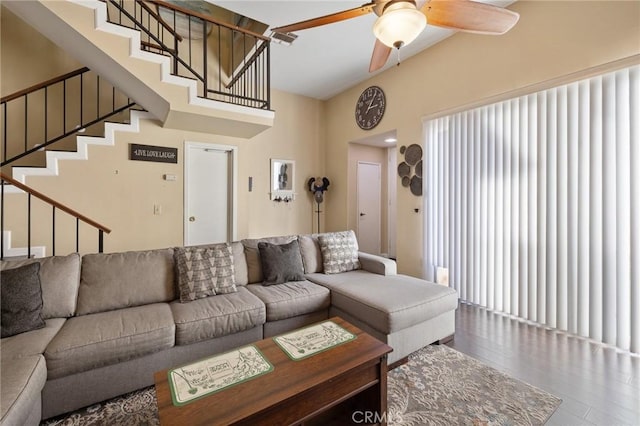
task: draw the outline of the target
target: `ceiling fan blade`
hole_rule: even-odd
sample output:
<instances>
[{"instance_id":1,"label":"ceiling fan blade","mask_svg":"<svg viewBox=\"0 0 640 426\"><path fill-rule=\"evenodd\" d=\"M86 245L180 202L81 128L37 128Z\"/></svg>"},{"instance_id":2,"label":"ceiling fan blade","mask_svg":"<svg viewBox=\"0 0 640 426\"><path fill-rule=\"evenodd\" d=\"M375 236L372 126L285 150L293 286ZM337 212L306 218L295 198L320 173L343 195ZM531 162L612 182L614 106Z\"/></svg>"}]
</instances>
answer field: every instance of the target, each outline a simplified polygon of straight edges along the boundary
<instances>
[{"instance_id":1,"label":"ceiling fan blade","mask_svg":"<svg viewBox=\"0 0 640 426\"><path fill-rule=\"evenodd\" d=\"M272 32L285 33L307 29L319 26L333 23L357 17L370 13L375 5L375 2L371 2L355 8L320 17L315 18L279 27L272 28Z\"/></svg>"},{"instance_id":2,"label":"ceiling fan blade","mask_svg":"<svg viewBox=\"0 0 640 426\"><path fill-rule=\"evenodd\" d=\"M517 22L520 14L500 7L467 0L431 0L422 7L422 12L427 16L427 24L470 32L485 34L503 34L510 30Z\"/></svg>"},{"instance_id":3,"label":"ceiling fan blade","mask_svg":"<svg viewBox=\"0 0 640 426\"><path fill-rule=\"evenodd\" d=\"M385 65L390 55L392 49L384 44L378 40L376 41L372 55L369 70L370 73L376 71L381 68Z\"/></svg>"}]
</instances>

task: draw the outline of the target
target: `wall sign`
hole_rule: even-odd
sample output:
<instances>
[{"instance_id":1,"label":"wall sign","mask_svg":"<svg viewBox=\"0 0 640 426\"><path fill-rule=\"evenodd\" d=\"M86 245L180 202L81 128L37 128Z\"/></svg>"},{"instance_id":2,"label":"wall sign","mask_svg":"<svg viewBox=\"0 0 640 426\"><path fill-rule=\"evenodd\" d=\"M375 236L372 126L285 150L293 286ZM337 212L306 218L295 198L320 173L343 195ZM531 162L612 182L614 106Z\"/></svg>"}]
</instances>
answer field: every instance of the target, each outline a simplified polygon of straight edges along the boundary
<instances>
[{"instance_id":1,"label":"wall sign","mask_svg":"<svg viewBox=\"0 0 640 426\"><path fill-rule=\"evenodd\" d=\"M177 148L136 144L129 144L130 148L130 160L147 161L169 163L178 163Z\"/></svg>"}]
</instances>

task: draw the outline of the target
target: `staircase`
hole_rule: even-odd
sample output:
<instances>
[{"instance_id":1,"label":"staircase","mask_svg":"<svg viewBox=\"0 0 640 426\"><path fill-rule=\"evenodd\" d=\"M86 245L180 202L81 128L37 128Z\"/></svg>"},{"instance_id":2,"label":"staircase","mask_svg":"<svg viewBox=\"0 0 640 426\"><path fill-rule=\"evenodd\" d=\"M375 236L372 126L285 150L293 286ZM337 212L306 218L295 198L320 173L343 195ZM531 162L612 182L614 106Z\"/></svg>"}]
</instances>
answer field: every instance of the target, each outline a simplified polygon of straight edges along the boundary
<instances>
[{"instance_id":1,"label":"staircase","mask_svg":"<svg viewBox=\"0 0 640 426\"><path fill-rule=\"evenodd\" d=\"M85 68L77 70L3 97L0 101L2 126L1 149L2 156L0 178L0 259L15 258L45 257L48 246L50 254L55 255L57 246L64 247L66 252L80 250L80 246L90 245L96 247L95 240L87 242L87 236L81 237L81 225L98 230L97 251L102 252L104 235L110 233L110 229L24 184L28 176L57 176L59 171L59 160L88 160L88 145L115 145L115 132L138 132L141 119L153 119L149 113L138 109L129 98L96 74ZM13 232L8 229L18 230L19 239L26 246L17 248L12 245ZM51 223L50 227L43 227L43 223Z\"/></svg>"},{"instance_id":2,"label":"staircase","mask_svg":"<svg viewBox=\"0 0 640 426\"><path fill-rule=\"evenodd\" d=\"M273 126L274 114L270 107L269 64L269 38L160 1L150 0L66 1L3 1L3 5L88 66L1 98L2 129L0 185L0 259L11 257L39 257L58 252L80 251L80 246L96 246L96 240L80 227L97 230L97 252L103 252L104 236L110 229L26 185L27 176L58 176L59 160L88 160L88 145L114 145L116 132L138 132L141 119L160 121L164 127L246 138L252 137ZM193 36L191 24L201 25L202 33L217 32L217 43ZM187 34L178 34L177 18L188 20ZM217 58L218 66L209 64L208 57ZM16 248L11 245L13 239L26 246ZM222 38L231 43L225 50L221 45ZM194 49L202 53L201 59L193 54ZM42 231L50 225L49 232Z\"/></svg>"},{"instance_id":3,"label":"staircase","mask_svg":"<svg viewBox=\"0 0 640 426\"><path fill-rule=\"evenodd\" d=\"M166 127L244 138L250 138L272 126L276 115L270 110L269 63L269 39L214 20L206 16L192 13L161 1L144 2L137 0L110 0L106 2L94 0L54 1L6 1L2 4L101 76L113 82ZM144 7L147 3L169 10L176 17L187 17L188 21L197 20L207 27L211 26L219 31L232 31L234 37L238 34L255 40L244 44L251 46L245 53L245 59L239 63L232 75L225 75L219 67L212 66L207 60L207 55L218 43L207 41L212 37L205 37L201 40L174 36L175 41L165 42L164 37L168 30L162 25L157 13L148 6ZM193 51L202 51L204 57L193 56ZM158 53L149 52L154 45ZM208 64L198 69L198 63ZM216 57L222 55L220 47Z\"/></svg>"}]
</instances>

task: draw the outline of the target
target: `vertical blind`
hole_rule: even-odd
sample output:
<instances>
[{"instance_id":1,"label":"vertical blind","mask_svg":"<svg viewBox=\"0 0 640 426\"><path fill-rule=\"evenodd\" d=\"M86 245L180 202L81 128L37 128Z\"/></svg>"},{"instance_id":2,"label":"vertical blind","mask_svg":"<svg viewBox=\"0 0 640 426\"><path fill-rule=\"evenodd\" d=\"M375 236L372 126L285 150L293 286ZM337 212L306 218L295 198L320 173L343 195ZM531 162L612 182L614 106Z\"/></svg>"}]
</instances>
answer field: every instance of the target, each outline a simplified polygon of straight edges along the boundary
<instances>
[{"instance_id":1,"label":"vertical blind","mask_svg":"<svg viewBox=\"0 0 640 426\"><path fill-rule=\"evenodd\" d=\"M640 353L640 89L640 65L532 94L424 122L425 146L425 223L424 254L425 276L433 281L436 267L448 267L450 282L463 300L636 352Z\"/></svg>"}]
</instances>

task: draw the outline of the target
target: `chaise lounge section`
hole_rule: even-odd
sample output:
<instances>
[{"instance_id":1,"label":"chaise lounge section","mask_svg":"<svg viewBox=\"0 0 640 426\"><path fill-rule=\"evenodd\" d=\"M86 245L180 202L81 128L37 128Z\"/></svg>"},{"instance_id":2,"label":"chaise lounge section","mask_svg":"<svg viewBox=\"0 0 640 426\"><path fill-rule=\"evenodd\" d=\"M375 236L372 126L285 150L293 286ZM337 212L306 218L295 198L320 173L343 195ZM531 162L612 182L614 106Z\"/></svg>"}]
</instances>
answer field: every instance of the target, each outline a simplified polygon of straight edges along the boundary
<instances>
[{"instance_id":1,"label":"chaise lounge section","mask_svg":"<svg viewBox=\"0 0 640 426\"><path fill-rule=\"evenodd\" d=\"M42 314L46 327L3 338L0 347L2 359L1 425L38 424L41 418L48 418L153 384L153 372L186 363L335 316L340 316L393 347L388 363L393 364L417 349L454 334L457 293L453 289L396 273L395 261L357 251L355 234L349 232L251 239L225 244L194 248L194 253L211 249L228 251L228 256L216 270L231 272L233 285L226 293L205 296L186 302L180 300L184 294L183 275L177 266L176 248L121 253L59 256L21 261L3 261L0 266L4 273L37 261L43 301ZM272 253L287 257L284 262ZM331 248L327 241L337 243ZM346 254L347 262L339 258Z\"/></svg>"}]
</instances>

